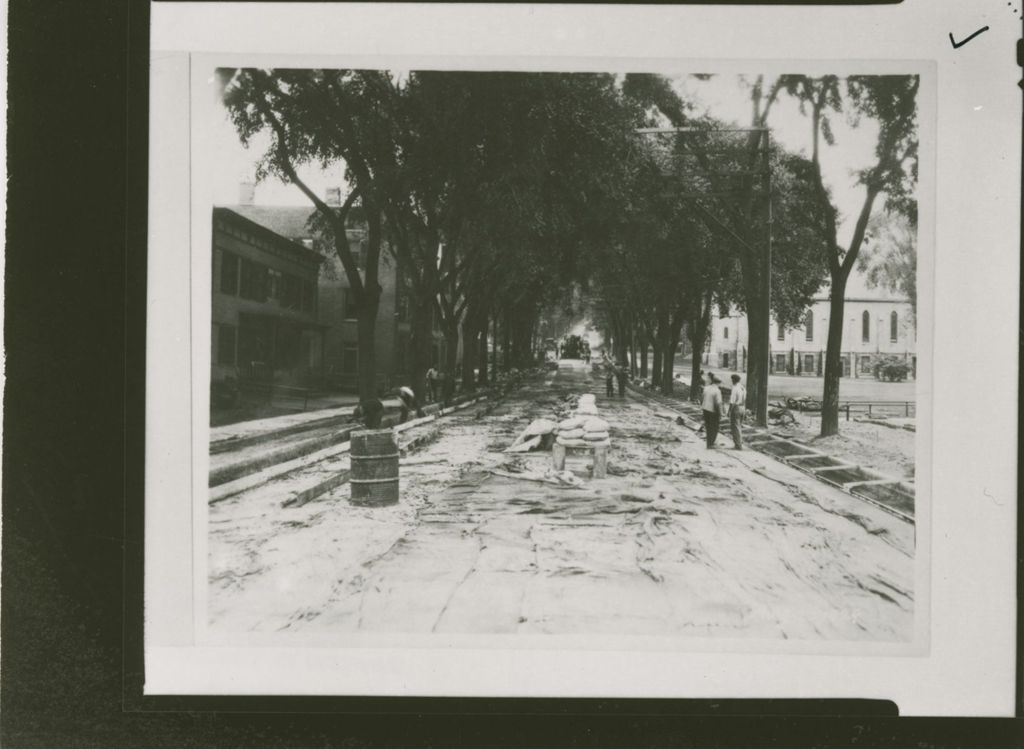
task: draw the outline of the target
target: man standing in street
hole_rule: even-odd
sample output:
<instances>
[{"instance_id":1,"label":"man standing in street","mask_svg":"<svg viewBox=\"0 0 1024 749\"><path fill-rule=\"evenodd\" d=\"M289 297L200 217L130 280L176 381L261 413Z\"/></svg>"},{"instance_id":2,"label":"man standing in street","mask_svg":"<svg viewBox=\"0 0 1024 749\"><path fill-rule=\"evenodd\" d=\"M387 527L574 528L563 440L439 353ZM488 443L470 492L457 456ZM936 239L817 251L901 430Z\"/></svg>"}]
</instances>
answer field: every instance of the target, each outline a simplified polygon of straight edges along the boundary
<instances>
[{"instance_id":1,"label":"man standing in street","mask_svg":"<svg viewBox=\"0 0 1024 749\"><path fill-rule=\"evenodd\" d=\"M432 365L426 374L426 381L428 394L432 402L436 402L438 399L438 370Z\"/></svg>"},{"instance_id":2,"label":"man standing in street","mask_svg":"<svg viewBox=\"0 0 1024 749\"><path fill-rule=\"evenodd\" d=\"M730 400L729 416L731 436L734 442L734 449L738 450L742 450L742 424L745 412L745 398L746 394L744 386L740 382L740 376L735 373L731 375L732 385Z\"/></svg>"},{"instance_id":3,"label":"man standing in street","mask_svg":"<svg viewBox=\"0 0 1024 749\"><path fill-rule=\"evenodd\" d=\"M707 383L703 390L702 409L706 435L706 445L709 450L714 447L719 428L720 416L723 409L721 393L718 387L718 378L712 373L707 374Z\"/></svg>"},{"instance_id":4,"label":"man standing in street","mask_svg":"<svg viewBox=\"0 0 1024 749\"><path fill-rule=\"evenodd\" d=\"M628 371L628 366L625 361L620 360L615 369L615 373L618 386L618 393L619 397L624 397Z\"/></svg>"}]
</instances>

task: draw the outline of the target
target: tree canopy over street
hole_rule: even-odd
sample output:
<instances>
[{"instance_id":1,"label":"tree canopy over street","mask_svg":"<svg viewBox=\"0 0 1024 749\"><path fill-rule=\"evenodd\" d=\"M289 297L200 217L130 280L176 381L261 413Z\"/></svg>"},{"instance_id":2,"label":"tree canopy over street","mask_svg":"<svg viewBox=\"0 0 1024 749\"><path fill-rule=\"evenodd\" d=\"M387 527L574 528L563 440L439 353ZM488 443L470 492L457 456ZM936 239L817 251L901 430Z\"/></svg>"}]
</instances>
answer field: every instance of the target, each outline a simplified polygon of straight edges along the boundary
<instances>
[{"instance_id":1,"label":"tree canopy over street","mask_svg":"<svg viewBox=\"0 0 1024 749\"><path fill-rule=\"evenodd\" d=\"M497 370L530 366L543 352L542 324L554 309L585 316L605 334L605 351L665 392L672 392L674 359L684 337L692 351L703 351L713 309L737 309L749 319L749 354L745 360L751 409L763 416L767 399L769 320L797 326L813 298L828 282L833 305L825 366L823 434L838 429L837 417L843 292L851 270L861 256L876 280L912 294L913 271L906 270L904 241L861 255L866 236L886 237L884 215L903 216L903 238L912 243L916 227L916 76L758 77L746 81L751 121L741 129L701 113L664 77L653 75L346 70L222 69L225 106L242 143L266 142L255 172L297 186L316 209L316 222L344 269L358 319L360 396L375 394L374 334L381 294L378 272L382 251L395 257L410 300L412 385L422 389L436 324L446 340L446 388L469 390L491 381ZM843 248L837 238L838 210L822 175L821 152L835 142L831 119L841 114L874 121L879 129L875 164L856 175L865 195L851 241ZM770 138L772 109L785 97L799 102L810 131L810 157L789 151ZM300 176L302 166L343 167L349 190L341 206L327 204ZM366 262L358 262L344 229L355 208L367 224Z\"/></svg>"}]
</instances>

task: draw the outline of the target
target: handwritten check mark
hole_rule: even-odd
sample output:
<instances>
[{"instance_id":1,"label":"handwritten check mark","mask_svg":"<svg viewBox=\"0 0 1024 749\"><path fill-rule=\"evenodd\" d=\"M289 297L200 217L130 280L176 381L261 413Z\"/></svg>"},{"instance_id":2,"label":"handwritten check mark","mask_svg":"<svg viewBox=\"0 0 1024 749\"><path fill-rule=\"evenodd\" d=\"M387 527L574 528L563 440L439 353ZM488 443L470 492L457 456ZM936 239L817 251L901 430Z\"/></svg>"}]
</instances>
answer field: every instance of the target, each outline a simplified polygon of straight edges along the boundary
<instances>
[{"instance_id":1,"label":"handwritten check mark","mask_svg":"<svg viewBox=\"0 0 1024 749\"><path fill-rule=\"evenodd\" d=\"M985 26L959 42L955 41L952 32L949 33L949 38L953 48L957 49L964 45L985 31L989 29L989 26Z\"/></svg>"}]
</instances>

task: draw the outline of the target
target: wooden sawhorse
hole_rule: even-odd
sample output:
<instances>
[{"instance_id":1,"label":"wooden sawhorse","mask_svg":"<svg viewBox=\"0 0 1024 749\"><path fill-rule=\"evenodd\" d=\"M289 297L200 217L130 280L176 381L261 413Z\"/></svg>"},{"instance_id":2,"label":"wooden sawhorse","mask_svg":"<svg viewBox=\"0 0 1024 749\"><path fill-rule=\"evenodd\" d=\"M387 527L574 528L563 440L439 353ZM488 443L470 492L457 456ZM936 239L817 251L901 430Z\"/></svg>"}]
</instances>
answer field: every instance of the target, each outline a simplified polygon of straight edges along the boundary
<instances>
[{"instance_id":1,"label":"wooden sawhorse","mask_svg":"<svg viewBox=\"0 0 1024 749\"><path fill-rule=\"evenodd\" d=\"M585 452L591 452L593 456L592 478L605 478L607 468L607 457L610 441L588 445L566 445L560 444L556 441L552 449L553 463L554 470L561 471L565 469L566 456L568 451Z\"/></svg>"}]
</instances>

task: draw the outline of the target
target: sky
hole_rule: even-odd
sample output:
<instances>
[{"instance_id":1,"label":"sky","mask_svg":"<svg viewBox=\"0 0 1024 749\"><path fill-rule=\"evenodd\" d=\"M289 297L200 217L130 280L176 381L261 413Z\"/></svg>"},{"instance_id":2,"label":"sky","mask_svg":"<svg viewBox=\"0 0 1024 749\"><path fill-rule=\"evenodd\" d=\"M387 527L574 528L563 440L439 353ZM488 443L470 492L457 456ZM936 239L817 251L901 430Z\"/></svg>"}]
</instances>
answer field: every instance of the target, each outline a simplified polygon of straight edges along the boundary
<instances>
[{"instance_id":1,"label":"sky","mask_svg":"<svg viewBox=\"0 0 1024 749\"><path fill-rule=\"evenodd\" d=\"M838 238L842 246L849 242L864 196L864 188L856 184L855 171L872 164L878 126L866 119L854 128L842 114L832 121L836 143L832 146L822 143L821 161L824 181L831 191L840 215ZM255 162L268 143L266 137L256 139L249 150L242 147L224 110L218 110L220 114L214 130L217 145L215 162L211 166L214 183L214 201L218 206L239 203L239 183L252 179ZM749 90L735 74L719 74L708 80L700 80L690 76L672 76L673 84L682 95L695 101L698 114L706 113L737 126L747 126L750 122ZM810 116L801 114L795 100L783 94L775 103L769 117L773 140L789 150L809 157L811 146ZM295 187L270 178L256 186L255 203L267 205L309 205L309 200ZM328 187L344 185L343 167L339 165L322 171L317 165L300 168L298 173L318 194L324 195ZM881 201L876 201L876 210L881 208Z\"/></svg>"}]
</instances>

